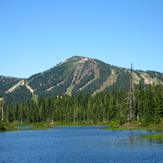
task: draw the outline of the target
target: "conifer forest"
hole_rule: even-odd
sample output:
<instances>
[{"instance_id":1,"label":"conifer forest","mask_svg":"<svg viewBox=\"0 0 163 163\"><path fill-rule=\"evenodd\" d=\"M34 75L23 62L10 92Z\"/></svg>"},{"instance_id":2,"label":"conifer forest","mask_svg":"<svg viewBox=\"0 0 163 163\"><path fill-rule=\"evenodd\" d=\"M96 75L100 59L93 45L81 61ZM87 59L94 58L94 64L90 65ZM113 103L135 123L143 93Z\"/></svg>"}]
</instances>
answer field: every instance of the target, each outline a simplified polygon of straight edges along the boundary
<instances>
[{"instance_id":1,"label":"conifer forest","mask_svg":"<svg viewBox=\"0 0 163 163\"><path fill-rule=\"evenodd\" d=\"M49 97L40 97L36 100L32 99L29 99L28 102L11 102L4 104L3 115L1 113L0 115L4 122L14 122L14 121L30 123L45 122L65 124L73 123L80 124L107 124L112 121L118 121L119 124L132 121L132 120L139 121L145 124L156 123L154 124L159 124L163 118L163 86L154 84L149 86L148 88L142 88L141 84L140 82L139 86L132 91L132 97L130 90L112 90L108 92L103 92L93 95L89 93L84 94L82 93L75 95L68 96L68 95Z\"/></svg>"}]
</instances>

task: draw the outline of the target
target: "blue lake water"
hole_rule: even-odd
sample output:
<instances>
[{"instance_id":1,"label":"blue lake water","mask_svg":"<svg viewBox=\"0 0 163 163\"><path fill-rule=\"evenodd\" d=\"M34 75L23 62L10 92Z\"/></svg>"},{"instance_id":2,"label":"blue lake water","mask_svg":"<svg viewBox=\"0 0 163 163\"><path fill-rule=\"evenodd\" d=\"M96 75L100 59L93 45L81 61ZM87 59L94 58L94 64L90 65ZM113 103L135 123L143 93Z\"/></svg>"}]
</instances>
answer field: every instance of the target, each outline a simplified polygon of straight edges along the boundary
<instances>
[{"instance_id":1,"label":"blue lake water","mask_svg":"<svg viewBox=\"0 0 163 163\"><path fill-rule=\"evenodd\" d=\"M95 126L93 127L59 127L56 129L28 131L4 132L0 134L0 163L65 163L141 163L163 163L163 141L150 139L142 139L136 136L137 135L155 133L155 131L135 130L99 130L100 127Z\"/></svg>"}]
</instances>

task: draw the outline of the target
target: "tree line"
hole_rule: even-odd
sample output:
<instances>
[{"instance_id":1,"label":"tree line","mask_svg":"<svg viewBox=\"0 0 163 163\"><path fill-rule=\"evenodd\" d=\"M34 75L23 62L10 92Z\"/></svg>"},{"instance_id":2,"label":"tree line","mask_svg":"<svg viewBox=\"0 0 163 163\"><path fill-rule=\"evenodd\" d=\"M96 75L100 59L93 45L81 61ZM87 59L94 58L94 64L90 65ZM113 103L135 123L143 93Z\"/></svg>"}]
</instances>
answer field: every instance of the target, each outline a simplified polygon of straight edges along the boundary
<instances>
[{"instance_id":1,"label":"tree line","mask_svg":"<svg viewBox=\"0 0 163 163\"><path fill-rule=\"evenodd\" d=\"M88 93L84 94L82 93L76 95L68 96L69 95L50 97L51 98L39 97L36 101L32 99L28 100L28 102L18 102L14 103L10 102L4 105L4 114L3 121L10 122L16 121L21 122L31 123L44 122L56 122L66 124L71 123L86 124L96 124L103 123L107 124L112 121L117 120L121 124L135 120L139 121L145 124L152 123L158 124L163 118L163 86L154 84L145 89L143 89L140 83L138 88L133 91L132 117L132 120L130 117L130 92L126 90L114 90L107 92L102 92L95 95ZM0 118L2 119L2 114L0 114Z\"/></svg>"}]
</instances>

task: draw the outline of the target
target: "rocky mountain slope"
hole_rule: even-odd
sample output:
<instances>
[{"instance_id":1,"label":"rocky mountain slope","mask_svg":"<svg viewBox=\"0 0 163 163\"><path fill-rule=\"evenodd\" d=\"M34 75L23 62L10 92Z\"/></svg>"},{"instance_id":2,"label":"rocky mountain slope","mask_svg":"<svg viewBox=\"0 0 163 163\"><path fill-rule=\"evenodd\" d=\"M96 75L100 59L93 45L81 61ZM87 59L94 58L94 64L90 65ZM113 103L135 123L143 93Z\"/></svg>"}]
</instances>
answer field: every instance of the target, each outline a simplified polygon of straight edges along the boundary
<instances>
[{"instance_id":1,"label":"rocky mountain slope","mask_svg":"<svg viewBox=\"0 0 163 163\"><path fill-rule=\"evenodd\" d=\"M29 98L39 96L50 96L67 94L68 95L76 94L81 92L85 93L89 92L93 94L103 91L108 91L114 88L119 89L129 89L130 73L130 69L121 68L107 64L101 61L94 59L83 57L75 56L62 63L60 63L47 71L40 73L34 75L27 79L20 79L8 77L0 76L0 97L11 98L15 98L18 100L28 99ZM153 83L158 84L163 84L163 73L152 71L147 71L133 70L133 81L136 87L140 81L144 87L148 85Z\"/></svg>"}]
</instances>

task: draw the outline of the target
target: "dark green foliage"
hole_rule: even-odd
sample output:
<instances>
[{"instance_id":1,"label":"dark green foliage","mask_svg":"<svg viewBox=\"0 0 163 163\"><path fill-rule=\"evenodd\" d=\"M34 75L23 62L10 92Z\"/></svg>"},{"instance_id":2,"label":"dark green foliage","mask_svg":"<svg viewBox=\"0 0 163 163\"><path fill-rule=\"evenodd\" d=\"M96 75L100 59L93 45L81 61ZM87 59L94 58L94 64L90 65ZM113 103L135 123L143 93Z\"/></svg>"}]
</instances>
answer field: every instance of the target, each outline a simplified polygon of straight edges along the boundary
<instances>
[{"instance_id":1,"label":"dark green foliage","mask_svg":"<svg viewBox=\"0 0 163 163\"><path fill-rule=\"evenodd\" d=\"M37 89L36 94L38 94L44 97L51 97L55 95L62 95L66 93L67 89L71 83L72 81L72 79L67 79L69 80L65 80L65 82L61 84L56 86L55 89L51 89L50 91L38 90Z\"/></svg>"},{"instance_id":2,"label":"dark green foliage","mask_svg":"<svg viewBox=\"0 0 163 163\"><path fill-rule=\"evenodd\" d=\"M134 71L135 74L140 78L141 78L140 71Z\"/></svg>"},{"instance_id":3,"label":"dark green foliage","mask_svg":"<svg viewBox=\"0 0 163 163\"><path fill-rule=\"evenodd\" d=\"M81 88L85 85L91 80L94 78L94 72L90 73L92 74L87 75L83 78L79 84L75 85L75 86L72 93L74 94L78 93L80 88Z\"/></svg>"},{"instance_id":4,"label":"dark green foliage","mask_svg":"<svg viewBox=\"0 0 163 163\"><path fill-rule=\"evenodd\" d=\"M74 67L72 67L70 63L68 64L60 65L47 71L33 76L28 79L30 86L34 89L39 88L40 92L42 90L44 91L49 88L58 84L59 83L60 83L66 79L71 73L72 75L72 71Z\"/></svg>"},{"instance_id":5,"label":"dark green foliage","mask_svg":"<svg viewBox=\"0 0 163 163\"><path fill-rule=\"evenodd\" d=\"M4 112L5 122L10 122L15 121L32 123L39 122L56 122L61 124L70 123L77 123L83 124L87 123L92 124L97 124L101 123L106 124L111 122L112 126L120 125L128 121L129 111L128 95L128 91L124 90L114 90L104 93L99 93L93 96L89 93L85 94L81 93L76 95L68 96L57 96L49 98L40 97L37 102L33 100L29 100L28 102L24 103L15 103L15 105L11 104L12 103L5 104ZM139 121L145 125L152 123L156 124L160 123L163 117L163 87L159 85L153 85L146 89L142 89L142 86L140 82L138 89L134 91L133 119Z\"/></svg>"},{"instance_id":6,"label":"dark green foliage","mask_svg":"<svg viewBox=\"0 0 163 163\"><path fill-rule=\"evenodd\" d=\"M93 93L100 88L100 87L106 80L111 74L111 70L109 66L110 65L108 65L104 63L99 61L98 66L98 67L100 71L100 77L94 81L89 85L82 90L84 93L89 93L87 92ZM100 63L102 64L99 64Z\"/></svg>"},{"instance_id":7,"label":"dark green foliage","mask_svg":"<svg viewBox=\"0 0 163 163\"><path fill-rule=\"evenodd\" d=\"M127 72L120 70L119 73L117 80L114 84L109 87L106 88L105 91L109 91L113 89L126 90L130 89L129 88L130 78L130 74L127 70Z\"/></svg>"},{"instance_id":8,"label":"dark green foliage","mask_svg":"<svg viewBox=\"0 0 163 163\"><path fill-rule=\"evenodd\" d=\"M162 81L163 80L163 76L162 73L157 72L153 71L146 71L147 74L152 78L157 78Z\"/></svg>"},{"instance_id":9,"label":"dark green foliage","mask_svg":"<svg viewBox=\"0 0 163 163\"><path fill-rule=\"evenodd\" d=\"M28 101L28 99L32 98L32 95L30 91L26 89L26 86L20 86L18 87L12 92L5 95L5 101L7 102L11 102L11 100L14 104L16 101Z\"/></svg>"},{"instance_id":10,"label":"dark green foliage","mask_svg":"<svg viewBox=\"0 0 163 163\"><path fill-rule=\"evenodd\" d=\"M0 131L5 131L5 129L4 125L0 122Z\"/></svg>"},{"instance_id":11,"label":"dark green foliage","mask_svg":"<svg viewBox=\"0 0 163 163\"><path fill-rule=\"evenodd\" d=\"M4 93L15 84L21 80L21 79L9 77L0 76L0 97L2 97L6 94Z\"/></svg>"}]
</instances>

